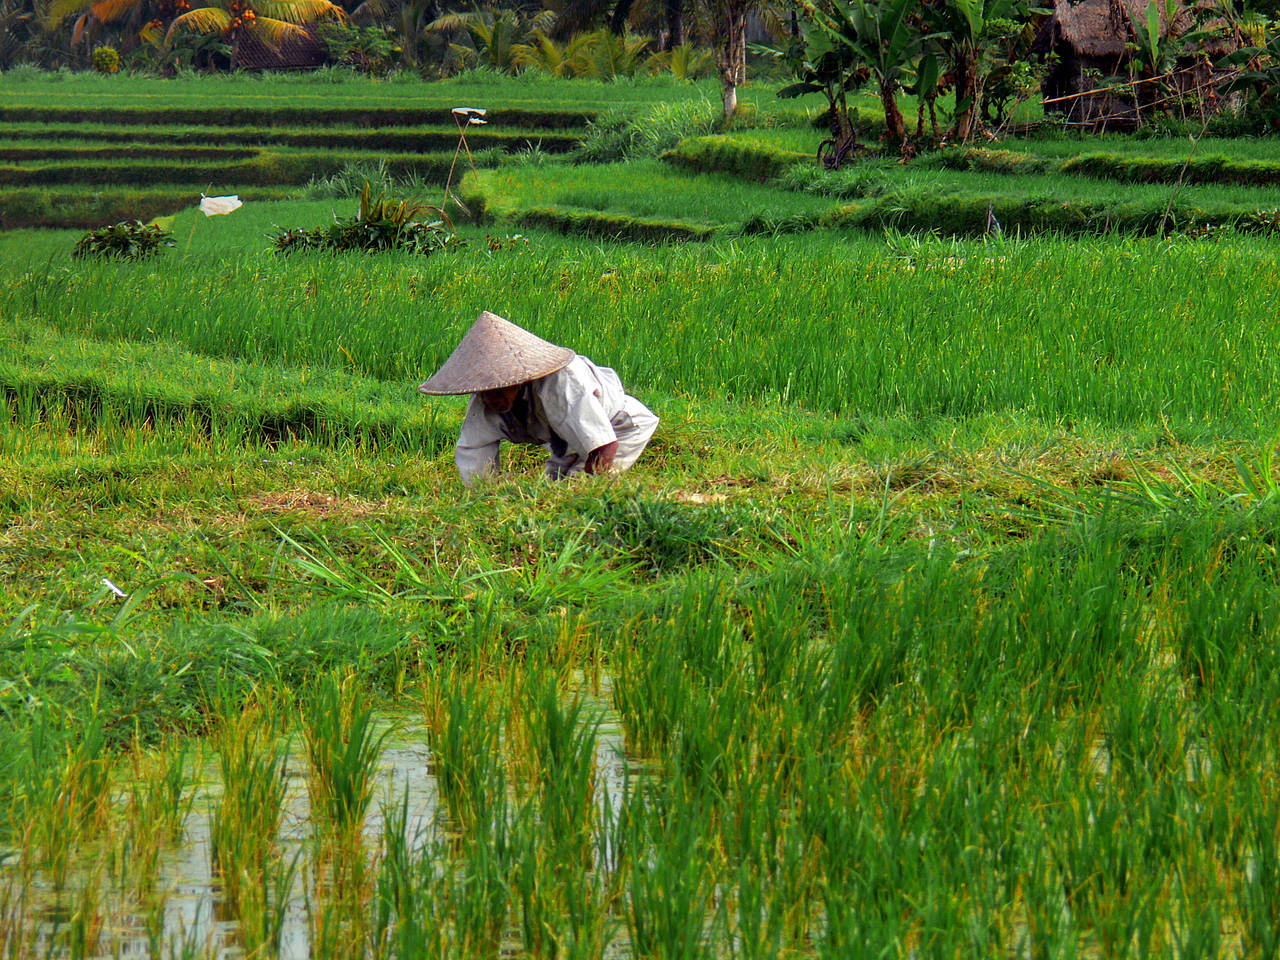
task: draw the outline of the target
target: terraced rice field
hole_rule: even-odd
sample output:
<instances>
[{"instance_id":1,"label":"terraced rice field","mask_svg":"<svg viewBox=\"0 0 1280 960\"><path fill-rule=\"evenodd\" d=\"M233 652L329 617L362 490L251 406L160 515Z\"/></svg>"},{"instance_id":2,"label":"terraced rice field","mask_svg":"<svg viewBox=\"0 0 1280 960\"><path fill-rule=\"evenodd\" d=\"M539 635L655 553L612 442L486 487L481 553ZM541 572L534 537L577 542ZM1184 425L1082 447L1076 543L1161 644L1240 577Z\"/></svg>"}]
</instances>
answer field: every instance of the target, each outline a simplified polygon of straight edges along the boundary
<instances>
[{"instance_id":1,"label":"terraced rice field","mask_svg":"<svg viewBox=\"0 0 1280 960\"><path fill-rule=\"evenodd\" d=\"M204 192L238 193L254 200L281 197L294 188L354 167L382 167L391 175L442 188L455 162L460 133L447 105L342 107L275 103L267 106L224 105L187 108L155 105L136 92L123 105L88 104L78 97L75 106L23 105L20 95L0 106L0 227L47 226L93 226L130 217L146 219L176 211ZM485 126L467 130L472 156L462 155L462 169L474 162L493 164L501 154L530 149L554 154L574 148L593 113L587 110L494 110Z\"/></svg>"},{"instance_id":2,"label":"terraced rice field","mask_svg":"<svg viewBox=\"0 0 1280 960\"><path fill-rule=\"evenodd\" d=\"M233 215L202 218L188 197L173 217L177 245L142 263L71 260L77 230L13 230L0 233L0 950L11 957L1271 957L1280 943L1279 251L1267 233L1220 227L1193 237L1180 220L1161 237L858 229L831 214L859 201L905 207L942 182L968 211L1036 177L871 161L827 176L787 158L766 178L751 175L775 126L682 145L668 159L561 165L551 156L505 161L466 182L493 221L460 225L464 244L431 255L272 253L269 235L348 214L353 200L299 198L297 185L265 186ZM452 449L463 402L417 392L481 308L611 366L663 421L631 473L550 484L536 450L504 451L504 475L467 489L455 474ZM1167 203L1171 186L1043 172L1038 189L1112 208ZM266 144L184 142L179 124L152 129L157 150L266 151ZM1198 208L1217 196L1234 211L1250 198L1214 184L1185 188ZM229 89L145 87L169 108ZM353 133L345 126L262 126L263 133ZM106 150L132 141L66 137L64 145ZM320 145L271 145L282 157Z\"/></svg>"}]
</instances>

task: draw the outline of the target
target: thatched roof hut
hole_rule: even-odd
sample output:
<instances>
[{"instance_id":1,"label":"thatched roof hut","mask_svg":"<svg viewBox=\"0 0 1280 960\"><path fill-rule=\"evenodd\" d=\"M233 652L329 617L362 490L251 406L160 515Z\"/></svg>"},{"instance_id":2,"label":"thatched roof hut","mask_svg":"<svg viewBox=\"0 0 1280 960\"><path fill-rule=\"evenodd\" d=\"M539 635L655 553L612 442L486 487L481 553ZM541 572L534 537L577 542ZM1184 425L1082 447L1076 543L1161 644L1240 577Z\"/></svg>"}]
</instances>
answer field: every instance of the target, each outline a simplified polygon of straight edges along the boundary
<instances>
[{"instance_id":1,"label":"thatched roof hut","mask_svg":"<svg viewBox=\"0 0 1280 960\"><path fill-rule=\"evenodd\" d=\"M249 31L240 31L233 44L232 57L234 67L238 69L263 70L313 69L329 62L328 52L314 24L305 27L305 34L291 36L281 42L278 47L270 45Z\"/></svg>"},{"instance_id":2,"label":"thatched roof hut","mask_svg":"<svg viewBox=\"0 0 1280 960\"><path fill-rule=\"evenodd\" d=\"M1115 126L1131 125L1136 119L1135 98L1126 100L1113 94L1087 95L1094 85L1087 77L1086 71L1106 76L1125 75L1133 58L1132 44L1137 40L1132 21L1146 23L1149 0L1053 0L1053 13L1042 25L1032 51L1041 54L1057 53L1056 65L1043 86L1047 110L1059 112L1081 122ZM1179 66L1190 67L1195 60L1206 66L1201 74L1213 72L1210 62L1235 48L1225 21L1198 18L1195 6L1178 1L1174 7L1172 24L1164 0L1157 0L1161 37L1180 37L1195 29L1213 32L1214 36L1196 41ZM1199 83L1203 76L1190 84Z\"/></svg>"}]
</instances>

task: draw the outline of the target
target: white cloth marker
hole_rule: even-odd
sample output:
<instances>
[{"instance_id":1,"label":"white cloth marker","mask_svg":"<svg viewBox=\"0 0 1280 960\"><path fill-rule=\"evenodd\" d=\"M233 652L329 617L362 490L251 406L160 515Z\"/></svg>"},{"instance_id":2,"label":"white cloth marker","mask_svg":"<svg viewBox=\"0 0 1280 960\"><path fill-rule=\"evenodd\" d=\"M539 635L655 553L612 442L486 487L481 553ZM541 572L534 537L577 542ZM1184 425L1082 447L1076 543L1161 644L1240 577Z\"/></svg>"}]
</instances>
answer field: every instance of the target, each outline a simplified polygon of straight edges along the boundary
<instances>
[{"instance_id":1,"label":"white cloth marker","mask_svg":"<svg viewBox=\"0 0 1280 960\"><path fill-rule=\"evenodd\" d=\"M202 196L199 206L200 210L207 216L228 214L242 206L243 201L239 200L237 195L209 197Z\"/></svg>"}]
</instances>

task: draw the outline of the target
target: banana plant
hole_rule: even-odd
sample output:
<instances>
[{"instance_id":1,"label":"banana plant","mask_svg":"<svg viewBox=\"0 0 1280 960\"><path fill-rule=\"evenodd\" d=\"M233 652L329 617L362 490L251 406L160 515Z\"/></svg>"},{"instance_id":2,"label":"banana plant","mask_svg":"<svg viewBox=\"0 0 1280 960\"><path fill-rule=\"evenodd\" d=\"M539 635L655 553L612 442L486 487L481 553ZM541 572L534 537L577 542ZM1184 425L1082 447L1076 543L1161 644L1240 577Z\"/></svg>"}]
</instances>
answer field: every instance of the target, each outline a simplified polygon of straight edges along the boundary
<instances>
[{"instance_id":1,"label":"banana plant","mask_svg":"<svg viewBox=\"0 0 1280 960\"><path fill-rule=\"evenodd\" d=\"M994 21L1012 18L1025 12L1026 3L1022 0L928 0L923 10L925 27L931 31L936 48L948 65L954 81L956 107L953 134L958 141L968 141L974 130L974 122L982 92L982 56L985 50L989 25Z\"/></svg>"},{"instance_id":2,"label":"banana plant","mask_svg":"<svg viewBox=\"0 0 1280 960\"><path fill-rule=\"evenodd\" d=\"M828 113L833 137L838 140L843 131L853 131L855 127L847 102L848 93L862 86L870 76L870 70L855 62L849 46L835 42L830 33L812 24L806 24L802 31L802 41L791 45L784 55L797 81L779 90L777 96L781 98L794 98L813 93L822 93L828 101Z\"/></svg>"},{"instance_id":3,"label":"banana plant","mask_svg":"<svg viewBox=\"0 0 1280 960\"><path fill-rule=\"evenodd\" d=\"M886 138L891 145L905 145L905 123L897 102L898 91L913 78L916 60L928 35L916 29L911 19L921 0L830 0L825 6L806 6L815 25L830 37L835 47L854 64L867 67L876 83L885 114Z\"/></svg>"},{"instance_id":4,"label":"banana plant","mask_svg":"<svg viewBox=\"0 0 1280 960\"><path fill-rule=\"evenodd\" d=\"M1280 31L1271 31L1264 27L1253 44L1241 47L1218 61L1217 68L1233 70L1233 75L1224 88L1225 93L1246 93L1251 101L1252 113L1264 120L1272 131L1280 129Z\"/></svg>"}]
</instances>

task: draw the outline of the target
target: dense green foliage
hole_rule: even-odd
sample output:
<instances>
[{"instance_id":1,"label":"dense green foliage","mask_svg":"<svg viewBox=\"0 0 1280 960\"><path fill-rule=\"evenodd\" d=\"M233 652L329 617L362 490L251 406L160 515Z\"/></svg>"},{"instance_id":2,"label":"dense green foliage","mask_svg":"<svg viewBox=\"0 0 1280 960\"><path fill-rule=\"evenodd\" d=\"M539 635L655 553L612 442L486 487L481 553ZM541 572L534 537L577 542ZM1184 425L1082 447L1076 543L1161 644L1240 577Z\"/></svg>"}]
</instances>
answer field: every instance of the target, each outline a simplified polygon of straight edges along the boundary
<instances>
[{"instance_id":1,"label":"dense green foliage","mask_svg":"<svg viewBox=\"0 0 1280 960\"><path fill-rule=\"evenodd\" d=\"M332 224L314 228L293 228L277 236L271 245L279 254L306 251L346 252L350 251L375 252L400 251L424 256L447 249L458 241L442 209L411 200L394 198L385 192L374 193L370 182L365 180L357 212L351 217L335 220Z\"/></svg>"},{"instance_id":2,"label":"dense green foliage","mask_svg":"<svg viewBox=\"0 0 1280 960\"><path fill-rule=\"evenodd\" d=\"M105 259L142 260L157 254L163 246L173 246L172 234L158 225L133 220L120 222L88 232L78 240L71 255L78 258L93 257Z\"/></svg>"}]
</instances>

